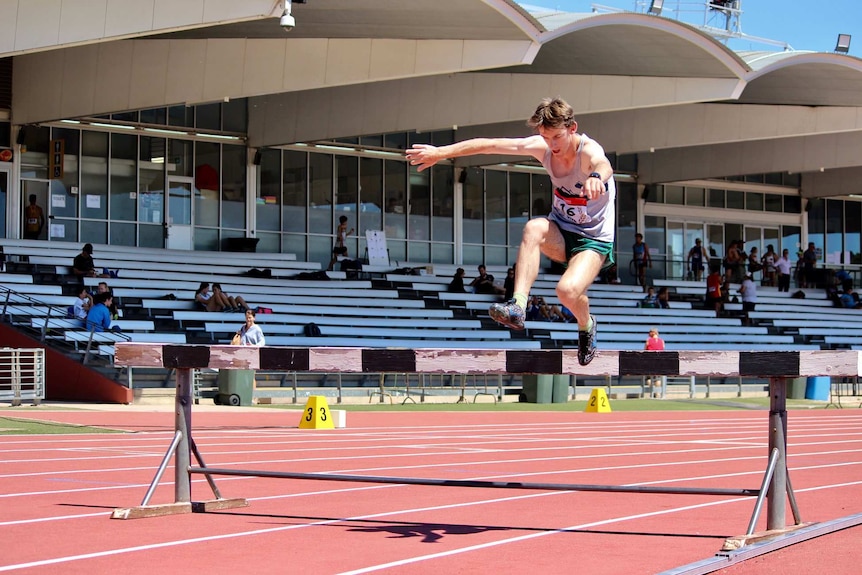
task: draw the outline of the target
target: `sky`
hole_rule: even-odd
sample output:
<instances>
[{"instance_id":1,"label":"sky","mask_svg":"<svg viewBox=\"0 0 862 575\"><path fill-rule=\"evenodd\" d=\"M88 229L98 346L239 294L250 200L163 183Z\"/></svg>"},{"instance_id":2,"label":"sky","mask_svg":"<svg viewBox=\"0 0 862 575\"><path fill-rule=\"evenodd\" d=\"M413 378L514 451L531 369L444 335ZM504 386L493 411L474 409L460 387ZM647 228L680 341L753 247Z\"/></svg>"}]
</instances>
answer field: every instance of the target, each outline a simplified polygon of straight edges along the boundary
<instances>
[{"instance_id":1,"label":"sky","mask_svg":"<svg viewBox=\"0 0 862 575\"><path fill-rule=\"evenodd\" d=\"M839 32L852 35L849 55L862 58L862 0L740 0L741 15L740 20L742 33L788 44L795 50L830 52L834 50ZM636 10L636 0L517 0L524 4L557 9L568 12L591 12L593 4L628 10ZM698 0L664 0L664 15L673 16L677 9L682 16L677 18L689 24L702 25L704 20L704 5ZM728 45L735 50L781 50L782 47L741 39L731 41ZM648 0L640 0L641 11L649 4ZM714 26L725 24L714 19L710 24Z\"/></svg>"}]
</instances>

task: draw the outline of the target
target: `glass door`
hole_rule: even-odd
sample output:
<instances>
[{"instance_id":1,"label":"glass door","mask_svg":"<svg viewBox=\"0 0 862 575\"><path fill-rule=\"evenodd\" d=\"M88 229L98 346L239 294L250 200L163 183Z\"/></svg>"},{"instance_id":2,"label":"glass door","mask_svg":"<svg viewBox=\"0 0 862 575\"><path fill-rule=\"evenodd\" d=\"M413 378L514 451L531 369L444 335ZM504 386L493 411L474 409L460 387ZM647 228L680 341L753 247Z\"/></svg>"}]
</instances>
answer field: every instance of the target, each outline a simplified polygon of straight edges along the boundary
<instances>
[{"instance_id":1,"label":"glass door","mask_svg":"<svg viewBox=\"0 0 862 575\"><path fill-rule=\"evenodd\" d=\"M75 230L69 230L69 235L64 225L56 226L52 224L51 204L49 192L49 182L44 180L21 180L21 237L28 239L53 239L59 241L76 241ZM42 225L40 226L40 217Z\"/></svg>"},{"instance_id":2,"label":"glass door","mask_svg":"<svg viewBox=\"0 0 862 575\"><path fill-rule=\"evenodd\" d=\"M0 164L0 237L7 237L6 232L11 222L7 222L7 202L9 187L11 180L11 169L6 167L2 164Z\"/></svg>"},{"instance_id":3,"label":"glass door","mask_svg":"<svg viewBox=\"0 0 862 575\"><path fill-rule=\"evenodd\" d=\"M166 247L170 249L178 249L191 250L193 246L192 223L192 211L193 207L192 194L194 187L192 178L180 177L168 177L169 193L165 220L166 232Z\"/></svg>"}]
</instances>

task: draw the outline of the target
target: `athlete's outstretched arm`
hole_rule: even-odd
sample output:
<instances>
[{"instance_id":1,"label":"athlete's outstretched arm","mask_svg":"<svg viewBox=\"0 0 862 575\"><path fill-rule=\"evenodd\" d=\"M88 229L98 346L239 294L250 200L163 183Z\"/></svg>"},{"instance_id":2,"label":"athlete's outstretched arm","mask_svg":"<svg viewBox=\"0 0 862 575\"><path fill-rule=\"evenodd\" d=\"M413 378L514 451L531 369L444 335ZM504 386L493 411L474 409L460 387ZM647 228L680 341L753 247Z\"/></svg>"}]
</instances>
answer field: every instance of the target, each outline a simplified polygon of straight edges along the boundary
<instances>
[{"instance_id":1,"label":"athlete's outstretched arm","mask_svg":"<svg viewBox=\"0 0 862 575\"><path fill-rule=\"evenodd\" d=\"M445 146L438 147L426 144L415 144L405 152L411 165L418 166L418 170L422 171L445 159L483 154L521 155L530 156L540 159L546 147L541 137L537 136L533 136L525 138L477 138L466 140Z\"/></svg>"}]
</instances>

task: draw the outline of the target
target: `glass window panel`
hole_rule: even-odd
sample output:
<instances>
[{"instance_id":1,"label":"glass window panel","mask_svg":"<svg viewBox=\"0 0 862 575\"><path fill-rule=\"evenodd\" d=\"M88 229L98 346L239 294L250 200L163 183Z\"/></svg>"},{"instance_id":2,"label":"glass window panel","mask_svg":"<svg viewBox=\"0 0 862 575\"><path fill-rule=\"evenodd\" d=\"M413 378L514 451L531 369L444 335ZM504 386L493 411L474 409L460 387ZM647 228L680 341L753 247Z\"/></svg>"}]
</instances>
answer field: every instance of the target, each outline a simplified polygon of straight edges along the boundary
<instances>
[{"instance_id":1,"label":"glass window panel","mask_svg":"<svg viewBox=\"0 0 862 575\"><path fill-rule=\"evenodd\" d=\"M73 192L73 188L79 188L79 172L80 130L54 128L53 133L53 138L63 140L64 144L64 174L62 180L51 180L51 194L63 196L63 199L56 202L52 201L49 207L50 215L57 217L76 217L78 213L77 189Z\"/></svg>"},{"instance_id":2,"label":"glass window panel","mask_svg":"<svg viewBox=\"0 0 862 575\"><path fill-rule=\"evenodd\" d=\"M55 241L76 242L78 241L77 220L58 218L56 218L49 223L52 227L52 236L48 239ZM88 226L91 222L87 222Z\"/></svg>"},{"instance_id":3,"label":"glass window panel","mask_svg":"<svg viewBox=\"0 0 862 575\"><path fill-rule=\"evenodd\" d=\"M246 206L247 154L245 146L229 145L222 145L222 187L221 226L226 228L245 229L246 225Z\"/></svg>"},{"instance_id":4,"label":"glass window panel","mask_svg":"<svg viewBox=\"0 0 862 575\"><path fill-rule=\"evenodd\" d=\"M798 226L782 226L781 233L782 237L781 244L781 249L788 249L791 261L795 264L797 257L797 253L801 248L801 228Z\"/></svg>"},{"instance_id":5,"label":"glass window panel","mask_svg":"<svg viewBox=\"0 0 862 575\"><path fill-rule=\"evenodd\" d=\"M670 185L663 186L665 197L665 204L682 205L685 203L684 193L684 189L682 186Z\"/></svg>"},{"instance_id":6,"label":"glass window panel","mask_svg":"<svg viewBox=\"0 0 862 575\"><path fill-rule=\"evenodd\" d=\"M781 195L775 194L764 194L765 209L766 211L775 212L783 212L783 200Z\"/></svg>"},{"instance_id":7,"label":"glass window panel","mask_svg":"<svg viewBox=\"0 0 862 575\"><path fill-rule=\"evenodd\" d=\"M194 124L194 108L190 106L180 105L168 107L168 125L172 126L187 127L192 127Z\"/></svg>"},{"instance_id":8,"label":"glass window panel","mask_svg":"<svg viewBox=\"0 0 862 575\"><path fill-rule=\"evenodd\" d=\"M90 243L107 244L107 221L90 221L81 224L80 238L79 242L86 243ZM95 262L98 267L98 254L95 254ZM74 222L70 222L73 229L74 229Z\"/></svg>"},{"instance_id":9,"label":"glass window panel","mask_svg":"<svg viewBox=\"0 0 862 575\"><path fill-rule=\"evenodd\" d=\"M309 155L310 161L310 187L309 233L328 234L327 243L332 244L332 236L335 231L333 225L333 156L313 153ZM286 177L288 168L286 165L285 172ZM289 192L286 184L285 192ZM328 248L331 252L332 245ZM289 222L285 221L286 227Z\"/></svg>"},{"instance_id":10,"label":"glass window panel","mask_svg":"<svg viewBox=\"0 0 862 575\"><path fill-rule=\"evenodd\" d=\"M386 205L384 217L385 221L385 228L387 239L401 239L406 238L406 206L407 166L405 162L387 160L384 165L385 173L385 199Z\"/></svg>"},{"instance_id":11,"label":"glass window panel","mask_svg":"<svg viewBox=\"0 0 862 575\"><path fill-rule=\"evenodd\" d=\"M158 125L167 125L167 109L163 107L159 107L140 111L140 120L142 123Z\"/></svg>"},{"instance_id":12,"label":"glass window panel","mask_svg":"<svg viewBox=\"0 0 862 575\"><path fill-rule=\"evenodd\" d=\"M443 130L441 131L435 131L430 134L430 143L436 146L440 146L447 145L451 144L455 142L455 131L451 130Z\"/></svg>"},{"instance_id":13,"label":"glass window panel","mask_svg":"<svg viewBox=\"0 0 862 575\"><path fill-rule=\"evenodd\" d=\"M408 255L407 260L411 262L417 262L421 263L426 262L430 262L430 248L431 244L426 242L410 242L408 245Z\"/></svg>"},{"instance_id":14,"label":"glass window panel","mask_svg":"<svg viewBox=\"0 0 862 575\"><path fill-rule=\"evenodd\" d=\"M246 133L247 131L247 98L231 99L231 100L222 104L222 128L224 131Z\"/></svg>"},{"instance_id":15,"label":"glass window panel","mask_svg":"<svg viewBox=\"0 0 862 575\"><path fill-rule=\"evenodd\" d=\"M708 189L708 207L717 208L725 208L725 190L713 189Z\"/></svg>"},{"instance_id":16,"label":"glass window panel","mask_svg":"<svg viewBox=\"0 0 862 575\"><path fill-rule=\"evenodd\" d=\"M432 238L435 242L451 242L454 238L453 232L454 172L453 166L441 165L434 165L432 169L433 205Z\"/></svg>"},{"instance_id":17,"label":"glass window panel","mask_svg":"<svg viewBox=\"0 0 862 575\"><path fill-rule=\"evenodd\" d=\"M256 236L259 240L256 246L256 252L261 253L279 253L280 249L281 239L280 235L276 233L258 232Z\"/></svg>"},{"instance_id":18,"label":"glass window panel","mask_svg":"<svg viewBox=\"0 0 862 575\"><path fill-rule=\"evenodd\" d=\"M418 173L415 168L411 167L410 172L410 180L408 214L408 240L426 241L430 239L430 218L431 208L430 179L432 171L428 170ZM425 254L419 261L429 261L430 255L429 247L425 246L419 253ZM413 262L414 252L408 246L408 257Z\"/></svg>"},{"instance_id":19,"label":"glass window panel","mask_svg":"<svg viewBox=\"0 0 862 575\"><path fill-rule=\"evenodd\" d=\"M655 258L664 251L666 243L665 218L658 216L644 216L644 223L645 228L643 233L644 241L649 248L651 257ZM626 259L629 264L630 272L633 272L631 263L633 260L632 250L630 249ZM653 266L661 269L660 265L661 261L653 262ZM635 238L630 236L629 240L634 245ZM647 281L649 281L650 273L648 269L647 274Z\"/></svg>"},{"instance_id":20,"label":"glass window panel","mask_svg":"<svg viewBox=\"0 0 862 575\"><path fill-rule=\"evenodd\" d=\"M802 212L802 204L800 196L785 195L783 196L784 206L784 213L796 213L798 214Z\"/></svg>"},{"instance_id":21,"label":"glass window panel","mask_svg":"<svg viewBox=\"0 0 862 575\"><path fill-rule=\"evenodd\" d=\"M403 150L407 147L407 134L402 132L389 134L384 135L384 147L392 149Z\"/></svg>"},{"instance_id":22,"label":"glass window panel","mask_svg":"<svg viewBox=\"0 0 862 575\"><path fill-rule=\"evenodd\" d=\"M483 173L481 169L475 168L465 168L466 177L463 186L463 236L464 242L478 244L482 244L484 240L483 231ZM475 263L481 263L481 255Z\"/></svg>"},{"instance_id":23,"label":"glass window panel","mask_svg":"<svg viewBox=\"0 0 862 575\"><path fill-rule=\"evenodd\" d=\"M169 147L168 158L166 158L166 168L168 174L185 177L192 177L193 173L193 163L192 158L193 142L182 140L168 140Z\"/></svg>"},{"instance_id":24,"label":"glass window panel","mask_svg":"<svg viewBox=\"0 0 862 575\"><path fill-rule=\"evenodd\" d=\"M844 261L843 229L844 225L844 201L840 200L827 200L826 232L826 244L823 251L826 264L840 264Z\"/></svg>"},{"instance_id":25,"label":"glass window panel","mask_svg":"<svg viewBox=\"0 0 862 575\"><path fill-rule=\"evenodd\" d=\"M637 173L638 165L638 158L637 154L621 154L617 157L616 172L633 173Z\"/></svg>"},{"instance_id":26,"label":"glass window panel","mask_svg":"<svg viewBox=\"0 0 862 575\"><path fill-rule=\"evenodd\" d=\"M99 132L86 132L82 133L82 154L80 198L81 206L81 216L85 218L107 219L107 174L108 134ZM102 233L101 243L106 243L106 233ZM87 231L82 228L82 239Z\"/></svg>"},{"instance_id":27,"label":"glass window panel","mask_svg":"<svg viewBox=\"0 0 862 575\"><path fill-rule=\"evenodd\" d=\"M109 243L112 245L135 246L137 241L136 234L136 224L132 223L116 222L111 222L110 227L110 234Z\"/></svg>"},{"instance_id":28,"label":"glass window panel","mask_svg":"<svg viewBox=\"0 0 862 575\"><path fill-rule=\"evenodd\" d=\"M357 216L359 179L358 169L359 161L356 157L335 156L336 173L335 184L335 209L333 213L333 221L329 224L333 234L336 232L341 216L347 216L347 228L348 232L353 229L353 233L349 234L345 242L349 257L359 257L358 245L359 239L356 231L359 225Z\"/></svg>"},{"instance_id":29,"label":"glass window panel","mask_svg":"<svg viewBox=\"0 0 862 575\"><path fill-rule=\"evenodd\" d=\"M741 191L727 190L726 193L726 207L733 209L745 209L745 193Z\"/></svg>"},{"instance_id":30,"label":"glass window panel","mask_svg":"<svg viewBox=\"0 0 862 575\"><path fill-rule=\"evenodd\" d=\"M282 151L275 149L261 150L261 159L259 169L259 196L256 202L256 227L258 232L257 237L262 238L261 230L276 231L280 230L281 197L281 184L282 180L281 163ZM275 249L270 251L278 252L280 240L275 237L274 242ZM263 239L257 245L258 252L262 247Z\"/></svg>"},{"instance_id":31,"label":"glass window panel","mask_svg":"<svg viewBox=\"0 0 862 575\"><path fill-rule=\"evenodd\" d=\"M366 238L366 230L383 230L382 218L383 214L383 160L371 158L361 158L360 163L360 210L357 231L361 238Z\"/></svg>"},{"instance_id":32,"label":"glass window panel","mask_svg":"<svg viewBox=\"0 0 862 575\"><path fill-rule=\"evenodd\" d=\"M7 148L12 148L11 139L11 122L0 122L0 147Z\"/></svg>"},{"instance_id":33,"label":"glass window panel","mask_svg":"<svg viewBox=\"0 0 862 575\"><path fill-rule=\"evenodd\" d=\"M164 248L164 228L162 225L140 224L138 229L139 239L139 246L143 247Z\"/></svg>"},{"instance_id":34,"label":"glass window panel","mask_svg":"<svg viewBox=\"0 0 862 575\"><path fill-rule=\"evenodd\" d=\"M431 263L449 264L454 263L454 246L451 244L446 244L436 243L432 245Z\"/></svg>"},{"instance_id":35,"label":"glass window panel","mask_svg":"<svg viewBox=\"0 0 862 575\"><path fill-rule=\"evenodd\" d=\"M630 182L617 182L617 236L623 238L633 238L636 231L637 219L637 185ZM628 261L628 256L624 254L622 258L620 256L619 244L616 245L617 253L616 257L618 272L618 276L627 265L620 265L620 261L624 262ZM620 280L624 279L620 276Z\"/></svg>"},{"instance_id":36,"label":"glass window panel","mask_svg":"<svg viewBox=\"0 0 862 575\"><path fill-rule=\"evenodd\" d=\"M824 247L826 210L826 202L822 199L808 199L808 242L814 242L816 249L822 251ZM807 248L806 244L803 249Z\"/></svg>"},{"instance_id":37,"label":"glass window panel","mask_svg":"<svg viewBox=\"0 0 862 575\"><path fill-rule=\"evenodd\" d=\"M764 201L763 194L755 192L746 192L745 197L745 209L752 211L763 211Z\"/></svg>"},{"instance_id":38,"label":"glass window panel","mask_svg":"<svg viewBox=\"0 0 862 575\"><path fill-rule=\"evenodd\" d=\"M132 122L130 123L138 122L138 113L136 110L131 112L116 113L111 115L111 119L126 122Z\"/></svg>"},{"instance_id":39,"label":"glass window panel","mask_svg":"<svg viewBox=\"0 0 862 575\"><path fill-rule=\"evenodd\" d=\"M486 265L507 265L511 262L507 261L508 250L507 247L501 246L487 246L485 250L485 261ZM505 278L505 274L489 274L494 276L494 282L502 288L502 282Z\"/></svg>"},{"instance_id":40,"label":"glass window panel","mask_svg":"<svg viewBox=\"0 0 862 575\"><path fill-rule=\"evenodd\" d=\"M537 174L531 174L531 194L532 200L530 217L547 216L550 212L550 205L552 194L552 185L549 176Z\"/></svg>"},{"instance_id":41,"label":"glass window panel","mask_svg":"<svg viewBox=\"0 0 862 575\"><path fill-rule=\"evenodd\" d=\"M370 136L364 136L360 137L359 142L360 146L365 146L379 148L383 146L383 135L372 135Z\"/></svg>"},{"instance_id":42,"label":"glass window panel","mask_svg":"<svg viewBox=\"0 0 862 575\"><path fill-rule=\"evenodd\" d=\"M219 223L219 190L220 184L219 169L220 163L219 144L203 142L195 142L195 186L194 225L199 226L217 227Z\"/></svg>"},{"instance_id":43,"label":"glass window panel","mask_svg":"<svg viewBox=\"0 0 862 575\"><path fill-rule=\"evenodd\" d=\"M845 228L844 233L845 251L849 253L850 258L849 262L845 261L844 263L858 264L862 263L862 254L860 254L860 234L862 234L862 202L852 201L845 201Z\"/></svg>"},{"instance_id":44,"label":"glass window panel","mask_svg":"<svg viewBox=\"0 0 862 575\"><path fill-rule=\"evenodd\" d=\"M790 174L786 173L782 174L783 185L797 188L801 187L801 174L797 173Z\"/></svg>"},{"instance_id":45,"label":"glass window panel","mask_svg":"<svg viewBox=\"0 0 862 575\"><path fill-rule=\"evenodd\" d=\"M46 127L26 126L22 127L24 142L21 154L21 177L40 178L47 178L47 172L50 134L50 129Z\"/></svg>"},{"instance_id":46,"label":"glass window panel","mask_svg":"<svg viewBox=\"0 0 862 575\"><path fill-rule=\"evenodd\" d=\"M779 171L774 173L769 173L765 174L764 180L766 184L773 185L782 185L782 179L783 181L782 175Z\"/></svg>"},{"instance_id":47,"label":"glass window panel","mask_svg":"<svg viewBox=\"0 0 862 575\"><path fill-rule=\"evenodd\" d=\"M10 176L9 172L4 171L0 171L0 237L6 237L6 214L7 198L10 187L9 183ZM43 228L41 236L46 232Z\"/></svg>"},{"instance_id":48,"label":"glass window panel","mask_svg":"<svg viewBox=\"0 0 862 575\"><path fill-rule=\"evenodd\" d=\"M219 232L217 229L195 228L194 233L194 249L200 251L219 251L219 245L218 236Z\"/></svg>"},{"instance_id":49,"label":"glass window panel","mask_svg":"<svg viewBox=\"0 0 862 575\"><path fill-rule=\"evenodd\" d=\"M705 205L705 192L704 188L694 187L686 187L686 205L693 206L701 207Z\"/></svg>"},{"instance_id":50,"label":"glass window panel","mask_svg":"<svg viewBox=\"0 0 862 575\"><path fill-rule=\"evenodd\" d=\"M407 261L407 242L403 240L390 240L387 235L387 248L388 248L391 261Z\"/></svg>"},{"instance_id":51,"label":"glass window panel","mask_svg":"<svg viewBox=\"0 0 862 575\"><path fill-rule=\"evenodd\" d=\"M484 195L486 207L485 216L485 222L486 232L485 243L506 246L508 243L506 231L507 200L507 173L496 170L485 170L486 188Z\"/></svg>"},{"instance_id":52,"label":"glass window panel","mask_svg":"<svg viewBox=\"0 0 862 575\"><path fill-rule=\"evenodd\" d=\"M307 256L307 236L298 234L282 234L282 253L290 253L295 254L298 260L305 261L311 261ZM322 262L323 265L327 265L329 261L328 257L326 262Z\"/></svg>"},{"instance_id":53,"label":"glass window panel","mask_svg":"<svg viewBox=\"0 0 862 575\"><path fill-rule=\"evenodd\" d=\"M137 167L137 136L124 134L111 134L110 192L110 219L117 220L134 221L136 217ZM111 242L113 245L114 231L112 226L111 233ZM134 241L134 232L131 237Z\"/></svg>"},{"instance_id":54,"label":"glass window panel","mask_svg":"<svg viewBox=\"0 0 862 575\"><path fill-rule=\"evenodd\" d=\"M140 142L139 169L138 202L138 217L141 222L156 224L164 223L165 168L166 164L166 140L162 138L141 137ZM141 232L142 241L144 232Z\"/></svg>"},{"instance_id":55,"label":"glass window panel","mask_svg":"<svg viewBox=\"0 0 862 575\"><path fill-rule=\"evenodd\" d=\"M463 267L467 269L472 266L472 270L468 270L466 275L472 282L472 278L476 276L475 266L484 262L484 250L482 245L464 245L462 250L463 258Z\"/></svg>"},{"instance_id":56,"label":"glass window panel","mask_svg":"<svg viewBox=\"0 0 862 575\"><path fill-rule=\"evenodd\" d=\"M308 200L306 196L308 171L307 164L309 155L303 152L285 151L282 156L283 166L282 170L283 188L282 231L306 233L307 212L306 208ZM312 172L323 178L317 185L328 190L326 197L331 197L331 156L310 155L312 159L325 166L317 169L312 168ZM328 227L322 229L312 228L320 232L328 232ZM324 221L328 222L331 216L326 212ZM311 213L324 212L313 207ZM322 195L318 189L318 202ZM315 200L312 196L312 206L315 206ZM305 252L305 244L300 251Z\"/></svg>"},{"instance_id":57,"label":"glass window panel","mask_svg":"<svg viewBox=\"0 0 862 575\"><path fill-rule=\"evenodd\" d=\"M221 107L220 103L212 103L210 104L197 105L195 108L195 123L197 128L217 131L221 129Z\"/></svg>"},{"instance_id":58,"label":"glass window panel","mask_svg":"<svg viewBox=\"0 0 862 575\"><path fill-rule=\"evenodd\" d=\"M333 242L331 236L310 236L308 239L308 253L306 257L308 261L320 261L324 269L330 263Z\"/></svg>"}]
</instances>

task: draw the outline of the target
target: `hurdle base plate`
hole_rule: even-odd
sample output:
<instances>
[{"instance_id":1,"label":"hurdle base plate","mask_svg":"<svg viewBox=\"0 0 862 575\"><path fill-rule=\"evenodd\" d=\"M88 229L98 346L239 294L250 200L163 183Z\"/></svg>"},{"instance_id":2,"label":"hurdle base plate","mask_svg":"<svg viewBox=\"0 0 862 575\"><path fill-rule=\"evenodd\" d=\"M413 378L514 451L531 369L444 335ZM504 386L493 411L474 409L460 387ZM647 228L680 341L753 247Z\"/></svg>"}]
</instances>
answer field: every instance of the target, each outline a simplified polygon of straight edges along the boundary
<instances>
[{"instance_id":1,"label":"hurdle base plate","mask_svg":"<svg viewBox=\"0 0 862 575\"><path fill-rule=\"evenodd\" d=\"M726 539L720 551L735 551L749 545L767 542L778 537L787 535L804 528L810 527L814 523L803 523L796 525L791 525L783 529L778 529L755 533L750 535L737 536Z\"/></svg>"},{"instance_id":2,"label":"hurdle base plate","mask_svg":"<svg viewBox=\"0 0 862 575\"><path fill-rule=\"evenodd\" d=\"M249 505L247 499L243 498L235 498L231 499L219 499L195 502L191 504L193 513L203 513L227 509L232 509L246 507Z\"/></svg>"},{"instance_id":3,"label":"hurdle base plate","mask_svg":"<svg viewBox=\"0 0 862 575\"><path fill-rule=\"evenodd\" d=\"M179 503L174 503L158 505L151 505L126 508L117 508L112 512L111 519L131 519L144 518L191 513L192 511L192 503L188 502L183 502Z\"/></svg>"}]
</instances>

